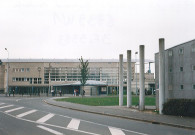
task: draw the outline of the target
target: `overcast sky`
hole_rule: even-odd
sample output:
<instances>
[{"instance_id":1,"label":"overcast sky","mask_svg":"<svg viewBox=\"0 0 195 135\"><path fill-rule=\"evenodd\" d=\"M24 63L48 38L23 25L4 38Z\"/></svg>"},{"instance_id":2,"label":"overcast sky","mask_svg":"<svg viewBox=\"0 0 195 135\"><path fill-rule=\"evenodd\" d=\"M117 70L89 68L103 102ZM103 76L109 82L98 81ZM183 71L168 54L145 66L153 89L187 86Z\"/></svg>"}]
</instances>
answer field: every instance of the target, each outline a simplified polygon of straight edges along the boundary
<instances>
[{"instance_id":1,"label":"overcast sky","mask_svg":"<svg viewBox=\"0 0 195 135\"><path fill-rule=\"evenodd\" d=\"M7 53L4 48L9 49L10 58L73 58L77 59L81 56L88 59L114 59L118 59L119 54L123 54L126 59L126 50L132 50L133 58L135 57L135 51L139 51L139 45L145 45L145 58L154 60L154 55L158 50L158 38L165 38L165 48L169 48L184 42L195 39L195 0L0 0L0 58L7 58Z\"/></svg>"}]
</instances>

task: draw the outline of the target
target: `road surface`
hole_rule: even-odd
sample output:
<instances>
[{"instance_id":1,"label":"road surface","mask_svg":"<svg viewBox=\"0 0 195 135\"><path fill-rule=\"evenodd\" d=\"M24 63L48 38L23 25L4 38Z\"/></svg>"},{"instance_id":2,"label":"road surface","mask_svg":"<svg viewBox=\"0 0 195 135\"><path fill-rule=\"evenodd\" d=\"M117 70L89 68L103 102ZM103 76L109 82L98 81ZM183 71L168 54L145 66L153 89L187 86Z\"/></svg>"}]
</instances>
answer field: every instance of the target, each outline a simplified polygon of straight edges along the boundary
<instances>
[{"instance_id":1,"label":"road surface","mask_svg":"<svg viewBox=\"0 0 195 135\"><path fill-rule=\"evenodd\" d=\"M53 106L47 104L42 101L47 98L43 97L39 98L39 97L32 98L18 97L0 97L0 135L45 135L195 135L195 131L191 130L173 127L166 126L137 121L119 118L100 115L95 114L76 111Z\"/></svg>"}]
</instances>

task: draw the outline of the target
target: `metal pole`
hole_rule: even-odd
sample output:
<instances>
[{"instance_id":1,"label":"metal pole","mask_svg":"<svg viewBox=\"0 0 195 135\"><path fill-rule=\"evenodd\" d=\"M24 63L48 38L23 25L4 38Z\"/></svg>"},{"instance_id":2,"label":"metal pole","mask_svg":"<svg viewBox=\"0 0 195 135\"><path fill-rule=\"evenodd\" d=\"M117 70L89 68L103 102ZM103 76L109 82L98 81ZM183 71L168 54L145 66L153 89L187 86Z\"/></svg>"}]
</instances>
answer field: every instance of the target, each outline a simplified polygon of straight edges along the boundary
<instances>
[{"instance_id":1,"label":"metal pole","mask_svg":"<svg viewBox=\"0 0 195 135\"><path fill-rule=\"evenodd\" d=\"M131 50L127 50L127 107L131 107L132 103L131 87L132 76L131 71L132 73L131 66Z\"/></svg>"},{"instance_id":2,"label":"metal pole","mask_svg":"<svg viewBox=\"0 0 195 135\"><path fill-rule=\"evenodd\" d=\"M7 76L6 85L6 89L5 96L7 96L9 88L9 52L7 48L4 49L8 52L8 56L7 60L8 58L7 65Z\"/></svg>"}]
</instances>

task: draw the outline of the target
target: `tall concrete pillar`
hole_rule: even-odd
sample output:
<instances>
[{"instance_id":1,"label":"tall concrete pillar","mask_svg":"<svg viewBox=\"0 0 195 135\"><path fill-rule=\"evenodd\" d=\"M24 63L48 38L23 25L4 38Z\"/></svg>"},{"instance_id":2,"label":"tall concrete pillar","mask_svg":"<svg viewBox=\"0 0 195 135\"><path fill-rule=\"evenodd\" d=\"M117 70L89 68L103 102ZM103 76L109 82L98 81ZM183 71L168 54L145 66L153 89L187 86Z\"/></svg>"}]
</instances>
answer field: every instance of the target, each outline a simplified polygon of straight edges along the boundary
<instances>
[{"instance_id":1,"label":"tall concrete pillar","mask_svg":"<svg viewBox=\"0 0 195 135\"><path fill-rule=\"evenodd\" d=\"M132 103L131 88L131 81L132 77L131 64L131 50L127 50L127 107L131 107Z\"/></svg>"},{"instance_id":2,"label":"tall concrete pillar","mask_svg":"<svg viewBox=\"0 0 195 135\"><path fill-rule=\"evenodd\" d=\"M164 43L164 39L162 38L160 39L159 40L159 113L162 114L163 105L165 101L165 61L164 48L165 50Z\"/></svg>"},{"instance_id":3,"label":"tall concrete pillar","mask_svg":"<svg viewBox=\"0 0 195 135\"><path fill-rule=\"evenodd\" d=\"M139 95L139 110L142 111L143 111L145 107L144 105L145 91L145 78L144 69L145 71L144 62L144 58L145 60L144 55L144 45L140 45L139 50L140 54L139 52L140 60L140 67L139 82L139 88L140 86Z\"/></svg>"},{"instance_id":4,"label":"tall concrete pillar","mask_svg":"<svg viewBox=\"0 0 195 135\"><path fill-rule=\"evenodd\" d=\"M123 106L123 56L121 53L119 56L119 106Z\"/></svg>"}]
</instances>

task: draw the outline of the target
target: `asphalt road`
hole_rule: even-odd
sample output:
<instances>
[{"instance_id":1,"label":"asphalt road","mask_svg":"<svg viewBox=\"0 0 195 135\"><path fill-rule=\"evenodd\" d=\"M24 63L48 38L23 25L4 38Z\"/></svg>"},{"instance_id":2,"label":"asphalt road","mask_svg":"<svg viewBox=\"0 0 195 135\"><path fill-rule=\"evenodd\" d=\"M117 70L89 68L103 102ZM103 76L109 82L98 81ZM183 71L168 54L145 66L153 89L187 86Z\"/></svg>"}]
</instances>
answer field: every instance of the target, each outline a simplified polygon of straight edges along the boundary
<instances>
[{"instance_id":1,"label":"asphalt road","mask_svg":"<svg viewBox=\"0 0 195 135\"><path fill-rule=\"evenodd\" d=\"M145 134L152 135L195 135L195 130L189 130L185 129L154 124L143 122L124 119L88 113L71 110L57 107L48 105L41 101L46 98L44 98L6 97L0 97L0 135L61 135L147 135Z\"/></svg>"}]
</instances>

